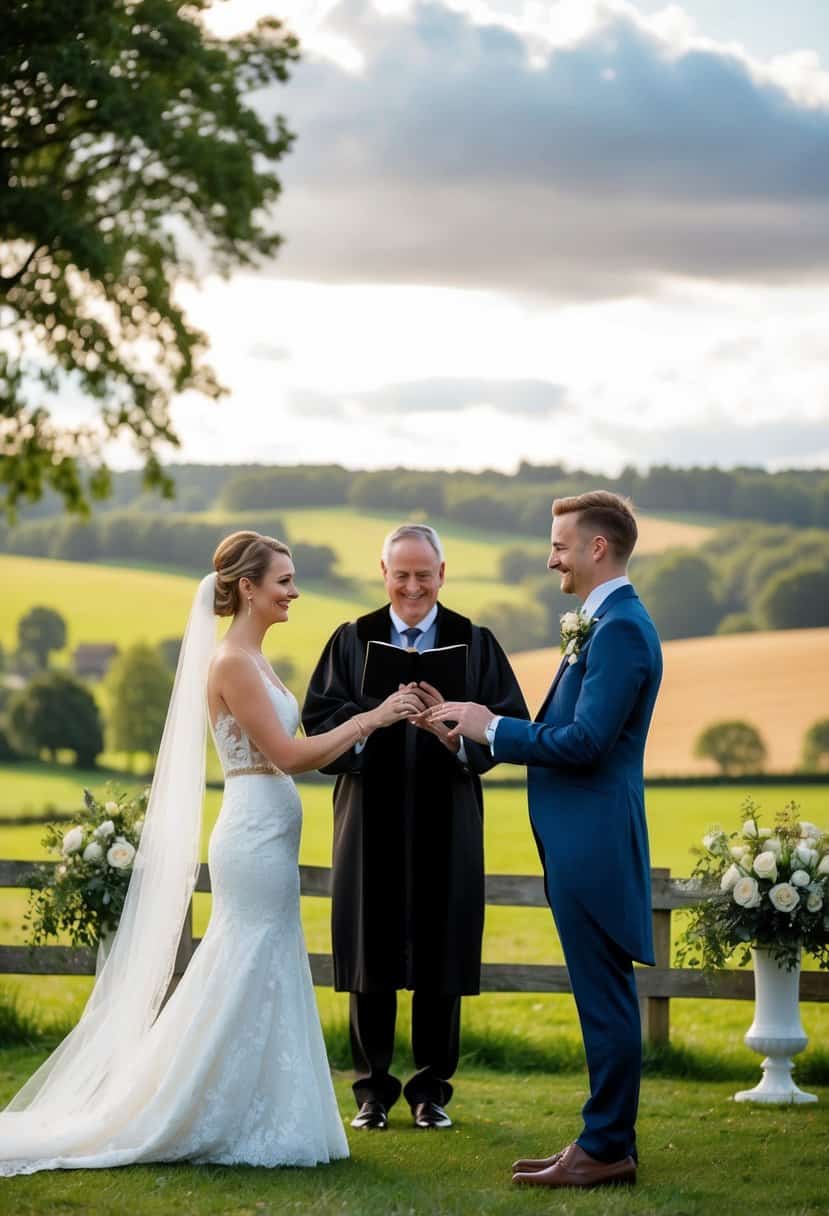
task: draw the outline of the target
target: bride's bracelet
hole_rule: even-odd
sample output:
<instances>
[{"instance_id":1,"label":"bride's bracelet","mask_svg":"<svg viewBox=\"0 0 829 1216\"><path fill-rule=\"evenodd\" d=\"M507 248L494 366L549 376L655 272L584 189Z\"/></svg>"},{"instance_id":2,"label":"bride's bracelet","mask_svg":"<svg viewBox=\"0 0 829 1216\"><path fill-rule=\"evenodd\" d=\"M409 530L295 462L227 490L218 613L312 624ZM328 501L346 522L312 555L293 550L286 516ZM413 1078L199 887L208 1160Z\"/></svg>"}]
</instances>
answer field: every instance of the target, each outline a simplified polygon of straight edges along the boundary
<instances>
[{"instance_id":1,"label":"bride's bracelet","mask_svg":"<svg viewBox=\"0 0 829 1216\"><path fill-rule=\"evenodd\" d=\"M356 742L364 742L368 737L371 732L366 729L364 721L361 715L354 715L351 720L357 729L357 737Z\"/></svg>"}]
</instances>

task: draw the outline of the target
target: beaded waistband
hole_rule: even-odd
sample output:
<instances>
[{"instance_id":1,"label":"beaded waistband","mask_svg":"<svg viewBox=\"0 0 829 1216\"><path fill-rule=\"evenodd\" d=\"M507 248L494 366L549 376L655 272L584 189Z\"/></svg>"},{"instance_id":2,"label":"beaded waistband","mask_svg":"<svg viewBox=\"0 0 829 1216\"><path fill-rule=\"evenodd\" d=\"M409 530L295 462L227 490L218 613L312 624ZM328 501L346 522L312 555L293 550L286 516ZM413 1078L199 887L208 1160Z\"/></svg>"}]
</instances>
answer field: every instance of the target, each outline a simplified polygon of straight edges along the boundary
<instances>
[{"instance_id":1,"label":"beaded waistband","mask_svg":"<svg viewBox=\"0 0 829 1216\"><path fill-rule=\"evenodd\" d=\"M251 775L275 775L284 776L285 774L275 766L265 765L257 765L235 769L225 774L225 780L236 776Z\"/></svg>"}]
</instances>

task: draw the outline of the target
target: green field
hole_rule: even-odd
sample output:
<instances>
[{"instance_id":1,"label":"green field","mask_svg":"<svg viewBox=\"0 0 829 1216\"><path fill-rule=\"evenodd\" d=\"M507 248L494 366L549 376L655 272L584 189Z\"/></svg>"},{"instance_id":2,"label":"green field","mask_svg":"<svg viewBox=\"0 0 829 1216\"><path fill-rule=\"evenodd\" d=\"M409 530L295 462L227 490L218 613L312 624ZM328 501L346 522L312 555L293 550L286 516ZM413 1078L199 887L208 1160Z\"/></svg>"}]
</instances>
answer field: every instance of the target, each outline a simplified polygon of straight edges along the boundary
<instances>
[{"instance_id":1,"label":"green field","mask_svg":"<svg viewBox=\"0 0 829 1216\"><path fill-rule=\"evenodd\" d=\"M674 875L686 876L694 863L689 851L712 823L737 824L743 797L753 794L771 823L776 810L792 798L800 804L803 817L819 824L829 821L826 786L792 786L769 789L715 788L656 788L649 791L648 805L653 865L669 867ZM571 996L489 994L466 1001L465 1025L474 1041L511 1033L542 1049L559 1035L575 1042L578 1028ZM702 1052L716 1050L732 1069L747 1071L755 1067L754 1057L740 1042L750 1020L750 1006L745 1002L672 1001L672 1042ZM494 907L487 910L483 958L490 962L563 962L548 910ZM527 823L526 800L523 790L494 787L486 794L486 851L488 872L537 874L541 871ZM36 808L49 801L67 811L77 802L74 772L19 772L16 766L0 767L0 813L11 814L26 789L29 807ZM16 977L5 984L48 1013L75 1017L90 986L87 979ZM330 865L331 835L330 789L323 785L303 785L304 824L301 859L305 864ZM0 827L0 858L33 859L45 856L40 845L41 827ZM329 903L325 898L303 898L303 918L309 950L330 951ZM21 943L25 891L0 891L0 942ZM804 1006L804 1023L811 1040L807 1056L817 1052L825 1059L829 1045L829 1004ZM341 1023L346 1015L346 999L326 989L318 992L323 1017L330 1023ZM207 792L203 853L222 798L219 791ZM201 934L209 916L210 896L199 896L195 900L195 932ZM675 932L681 927L681 917L674 915ZM91 774L79 774L89 784Z\"/></svg>"}]
</instances>

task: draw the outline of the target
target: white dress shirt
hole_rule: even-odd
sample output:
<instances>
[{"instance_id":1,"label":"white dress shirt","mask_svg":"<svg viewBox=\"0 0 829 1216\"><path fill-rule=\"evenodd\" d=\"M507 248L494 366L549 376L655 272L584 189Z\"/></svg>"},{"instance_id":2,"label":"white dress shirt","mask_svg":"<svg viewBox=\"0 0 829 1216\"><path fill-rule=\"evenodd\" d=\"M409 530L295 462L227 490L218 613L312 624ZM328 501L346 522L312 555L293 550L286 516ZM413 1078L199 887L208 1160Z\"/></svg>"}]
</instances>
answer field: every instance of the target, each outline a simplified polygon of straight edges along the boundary
<instances>
[{"instance_id":1,"label":"white dress shirt","mask_svg":"<svg viewBox=\"0 0 829 1216\"><path fill-rule=\"evenodd\" d=\"M624 586L631 585L631 580L625 575L610 579L594 587L588 595L579 610L580 614L588 620L592 618L607 598L614 592ZM486 728L486 739L494 756L494 741L498 725L501 720L501 716L494 716Z\"/></svg>"}]
</instances>

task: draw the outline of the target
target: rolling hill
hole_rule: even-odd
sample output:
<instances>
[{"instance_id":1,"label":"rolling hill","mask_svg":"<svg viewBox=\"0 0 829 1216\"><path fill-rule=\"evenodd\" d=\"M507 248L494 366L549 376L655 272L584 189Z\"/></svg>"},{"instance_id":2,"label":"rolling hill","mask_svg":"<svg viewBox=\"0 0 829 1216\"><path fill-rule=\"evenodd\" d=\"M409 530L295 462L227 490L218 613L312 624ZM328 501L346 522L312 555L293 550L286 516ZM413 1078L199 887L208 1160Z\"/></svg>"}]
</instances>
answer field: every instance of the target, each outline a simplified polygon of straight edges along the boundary
<instances>
[{"instance_id":1,"label":"rolling hill","mask_svg":"<svg viewBox=\"0 0 829 1216\"><path fill-rule=\"evenodd\" d=\"M693 758L693 743L700 730L714 720L743 717L759 729L767 745L769 771L791 771L798 765L804 732L816 719L829 715L829 628L818 629L752 633L671 641L664 645L664 678L654 717L646 757L646 772L651 776L715 772L713 764ZM512 662L533 713L540 705L559 660L558 650L548 649L512 655Z\"/></svg>"}]
</instances>

